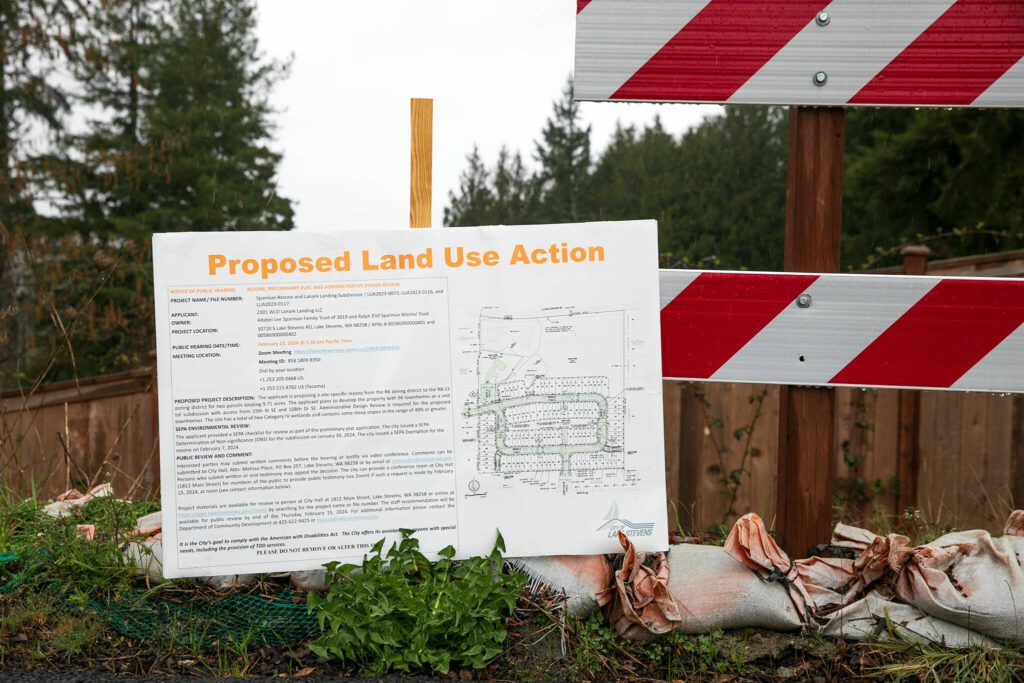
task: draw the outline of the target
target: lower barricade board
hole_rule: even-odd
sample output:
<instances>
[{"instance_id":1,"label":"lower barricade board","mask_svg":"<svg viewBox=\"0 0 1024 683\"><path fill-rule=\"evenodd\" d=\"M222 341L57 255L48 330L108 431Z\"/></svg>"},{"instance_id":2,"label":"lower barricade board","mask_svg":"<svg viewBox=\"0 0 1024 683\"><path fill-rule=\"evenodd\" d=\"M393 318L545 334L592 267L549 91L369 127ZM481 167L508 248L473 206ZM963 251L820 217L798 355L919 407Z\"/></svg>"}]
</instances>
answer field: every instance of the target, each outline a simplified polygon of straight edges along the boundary
<instances>
[{"instance_id":1,"label":"lower barricade board","mask_svg":"<svg viewBox=\"0 0 1024 683\"><path fill-rule=\"evenodd\" d=\"M668 378L710 381L830 386L857 386L999 392L1024 392L1024 281L1020 279L664 270L660 274L663 375Z\"/></svg>"}]
</instances>

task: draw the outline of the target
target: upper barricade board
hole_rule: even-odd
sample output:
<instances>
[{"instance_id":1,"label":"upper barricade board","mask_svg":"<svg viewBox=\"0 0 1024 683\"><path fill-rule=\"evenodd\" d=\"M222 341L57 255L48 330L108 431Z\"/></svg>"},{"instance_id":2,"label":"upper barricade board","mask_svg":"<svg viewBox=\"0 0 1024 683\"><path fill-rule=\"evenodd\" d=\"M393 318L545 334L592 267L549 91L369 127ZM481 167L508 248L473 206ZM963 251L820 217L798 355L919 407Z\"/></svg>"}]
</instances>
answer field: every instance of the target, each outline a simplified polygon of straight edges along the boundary
<instances>
[{"instance_id":1,"label":"upper barricade board","mask_svg":"<svg viewBox=\"0 0 1024 683\"><path fill-rule=\"evenodd\" d=\"M1019 0L837 0L833 2L791 0L578 0L574 87L577 100L656 101L838 106L1024 107L1024 3Z\"/></svg>"}]
</instances>

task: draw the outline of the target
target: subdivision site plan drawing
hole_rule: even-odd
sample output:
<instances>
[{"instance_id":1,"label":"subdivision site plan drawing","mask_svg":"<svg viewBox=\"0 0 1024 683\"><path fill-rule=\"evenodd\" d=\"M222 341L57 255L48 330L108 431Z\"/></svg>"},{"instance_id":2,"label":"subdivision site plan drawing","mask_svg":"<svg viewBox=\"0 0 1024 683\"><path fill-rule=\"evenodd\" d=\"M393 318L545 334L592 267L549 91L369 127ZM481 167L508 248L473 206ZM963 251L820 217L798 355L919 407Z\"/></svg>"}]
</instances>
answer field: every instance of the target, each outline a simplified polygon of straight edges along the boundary
<instances>
[{"instance_id":1,"label":"subdivision site plan drawing","mask_svg":"<svg viewBox=\"0 0 1024 683\"><path fill-rule=\"evenodd\" d=\"M469 396L464 413L477 438L477 470L482 474L496 474L545 488L593 487L621 483L632 477L627 456L626 422L627 410L626 381L632 354L628 333L630 312L625 310L580 310L569 307L508 314L495 307L481 310L478 327L477 371L478 389Z\"/></svg>"}]
</instances>

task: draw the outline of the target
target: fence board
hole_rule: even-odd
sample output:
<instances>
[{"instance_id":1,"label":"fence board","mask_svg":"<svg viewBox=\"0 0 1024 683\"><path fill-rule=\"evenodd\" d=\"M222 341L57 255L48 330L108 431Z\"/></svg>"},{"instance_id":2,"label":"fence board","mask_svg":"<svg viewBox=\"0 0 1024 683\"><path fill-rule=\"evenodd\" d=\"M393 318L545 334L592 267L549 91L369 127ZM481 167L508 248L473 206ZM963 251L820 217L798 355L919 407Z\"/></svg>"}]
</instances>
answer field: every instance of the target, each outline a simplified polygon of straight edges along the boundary
<instances>
[{"instance_id":1,"label":"fence board","mask_svg":"<svg viewBox=\"0 0 1024 683\"><path fill-rule=\"evenodd\" d=\"M984 526L995 529L1003 525L1008 514L1014 509L1011 485L1013 473L1013 454L1014 410L1015 396L994 396L988 395L989 406L986 443L984 449L985 467L984 490L989 498L990 517Z\"/></svg>"},{"instance_id":2,"label":"fence board","mask_svg":"<svg viewBox=\"0 0 1024 683\"><path fill-rule=\"evenodd\" d=\"M1010 504L1015 508L1024 506L1024 394L1009 398L1012 416L1011 421L1011 428L1009 466L1011 475L1009 481Z\"/></svg>"},{"instance_id":3,"label":"fence board","mask_svg":"<svg viewBox=\"0 0 1024 683\"><path fill-rule=\"evenodd\" d=\"M837 455L837 490L842 494L840 514L847 519L869 519L891 524L897 514L895 493L893 486L898 468L898 390L866 390L847 388L837 391L837 416L836 433Z\"/></svg>"},{"instance_id":4,"label":"fence board","mask_svg":"<svg viewBox=\"0 0 1024 683\"><path fill-rule=\"evenodd\" d=\"M957 461L960 469L958 477L948 483L957 488L957 506L954 512L954 517L958 523L967 526L985 526L992 521L988 516L985 509L988 496L984 490L985 472L985 448L987 440L988 410L989 405L988 395L969 393L962 396L960 421L961 426L960 444Z\"/></svg>"},{"instance_id":5,"label":"fence board","mask_svg":"<svg viewBox=\"0 0 1024 683\"><path fill-rule=\"evenodd\" d=\"M875 504L870 511L871 515L879 514L885 516L890 521L902 513L897 507L896 489L898 482L899 421L898 417L900 392L896 390L881 390L873 393L873 409L868 416L872 441L872 448L865 470L871 481L881 485L882 492L875 496Z\"/></svg>"},{"instance_id":6,"label":"fence board","mask_svg":"<svg viewBox=\"0 0 1024 683\"><path fill-rule=\"evenodd\" d=\"M151 396L145 392L113 397L101 402L93 402L94 409L90 413L90 476L98 475L99 480L109 480L120 494L137 497L148 490L153 478L148 466L155 432L152 425Z\"/></svg>"},{"instance_id":7,"label":"fence board","mask_svg":"<svg viewBox=\"0 0 1024 683\"><path fill-rule=\"evenodd\" d=\"M676 529L675 517L673 513L672 504L685 496L682 490L683 476L681 470L683 461L682 452L682 395L680 383L672 381L663 381L663 406L665 437L665 444L666 492L669 503L668 518L668 529Z\"/></svg>"}]
</instances>

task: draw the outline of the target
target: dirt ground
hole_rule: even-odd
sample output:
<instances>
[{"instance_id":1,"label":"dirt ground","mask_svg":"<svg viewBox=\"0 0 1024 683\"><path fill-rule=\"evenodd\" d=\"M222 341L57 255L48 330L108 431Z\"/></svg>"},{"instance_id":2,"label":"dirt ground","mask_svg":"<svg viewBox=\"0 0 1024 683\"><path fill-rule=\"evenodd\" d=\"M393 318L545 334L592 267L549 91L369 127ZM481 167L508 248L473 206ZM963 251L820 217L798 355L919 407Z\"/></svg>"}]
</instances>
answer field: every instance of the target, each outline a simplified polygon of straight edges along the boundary
<instances>
[{"instance_id":1,"label":"dirt ground","mask_svg":"<svg viewBox=\"0 0 1024 683\"><path fill-rule=\"evenodd\" d=\"M567 620L525 597L511 618L506 649L486 669L455 671L443 677L392 676L376 680L602 681L606 680L767 681L839 681L878 678L889 680L1017 680L1020 662L1017 652L980 654L967 651L946 662L941 653L906 644L884 645L855 644L796 633L772 633L753 629L693 636L670 634L646 643L621 639L609 630L600 614L583 621ZM7 622L0 643L0 679L14 683L52 682L101 683L135 677L154 677L164 681L190 681L235 678L258 680L294 676L307 680L362 680L357 671L316 656L304 643L293 646L222 643L199 649L164 643L134 641L117 634L95 616L48 611L38 606L32 618L17 613L16 595L0 601L0 622ZM963 671L975 672L965 679Z\"/></svg>"}]
</instances>

